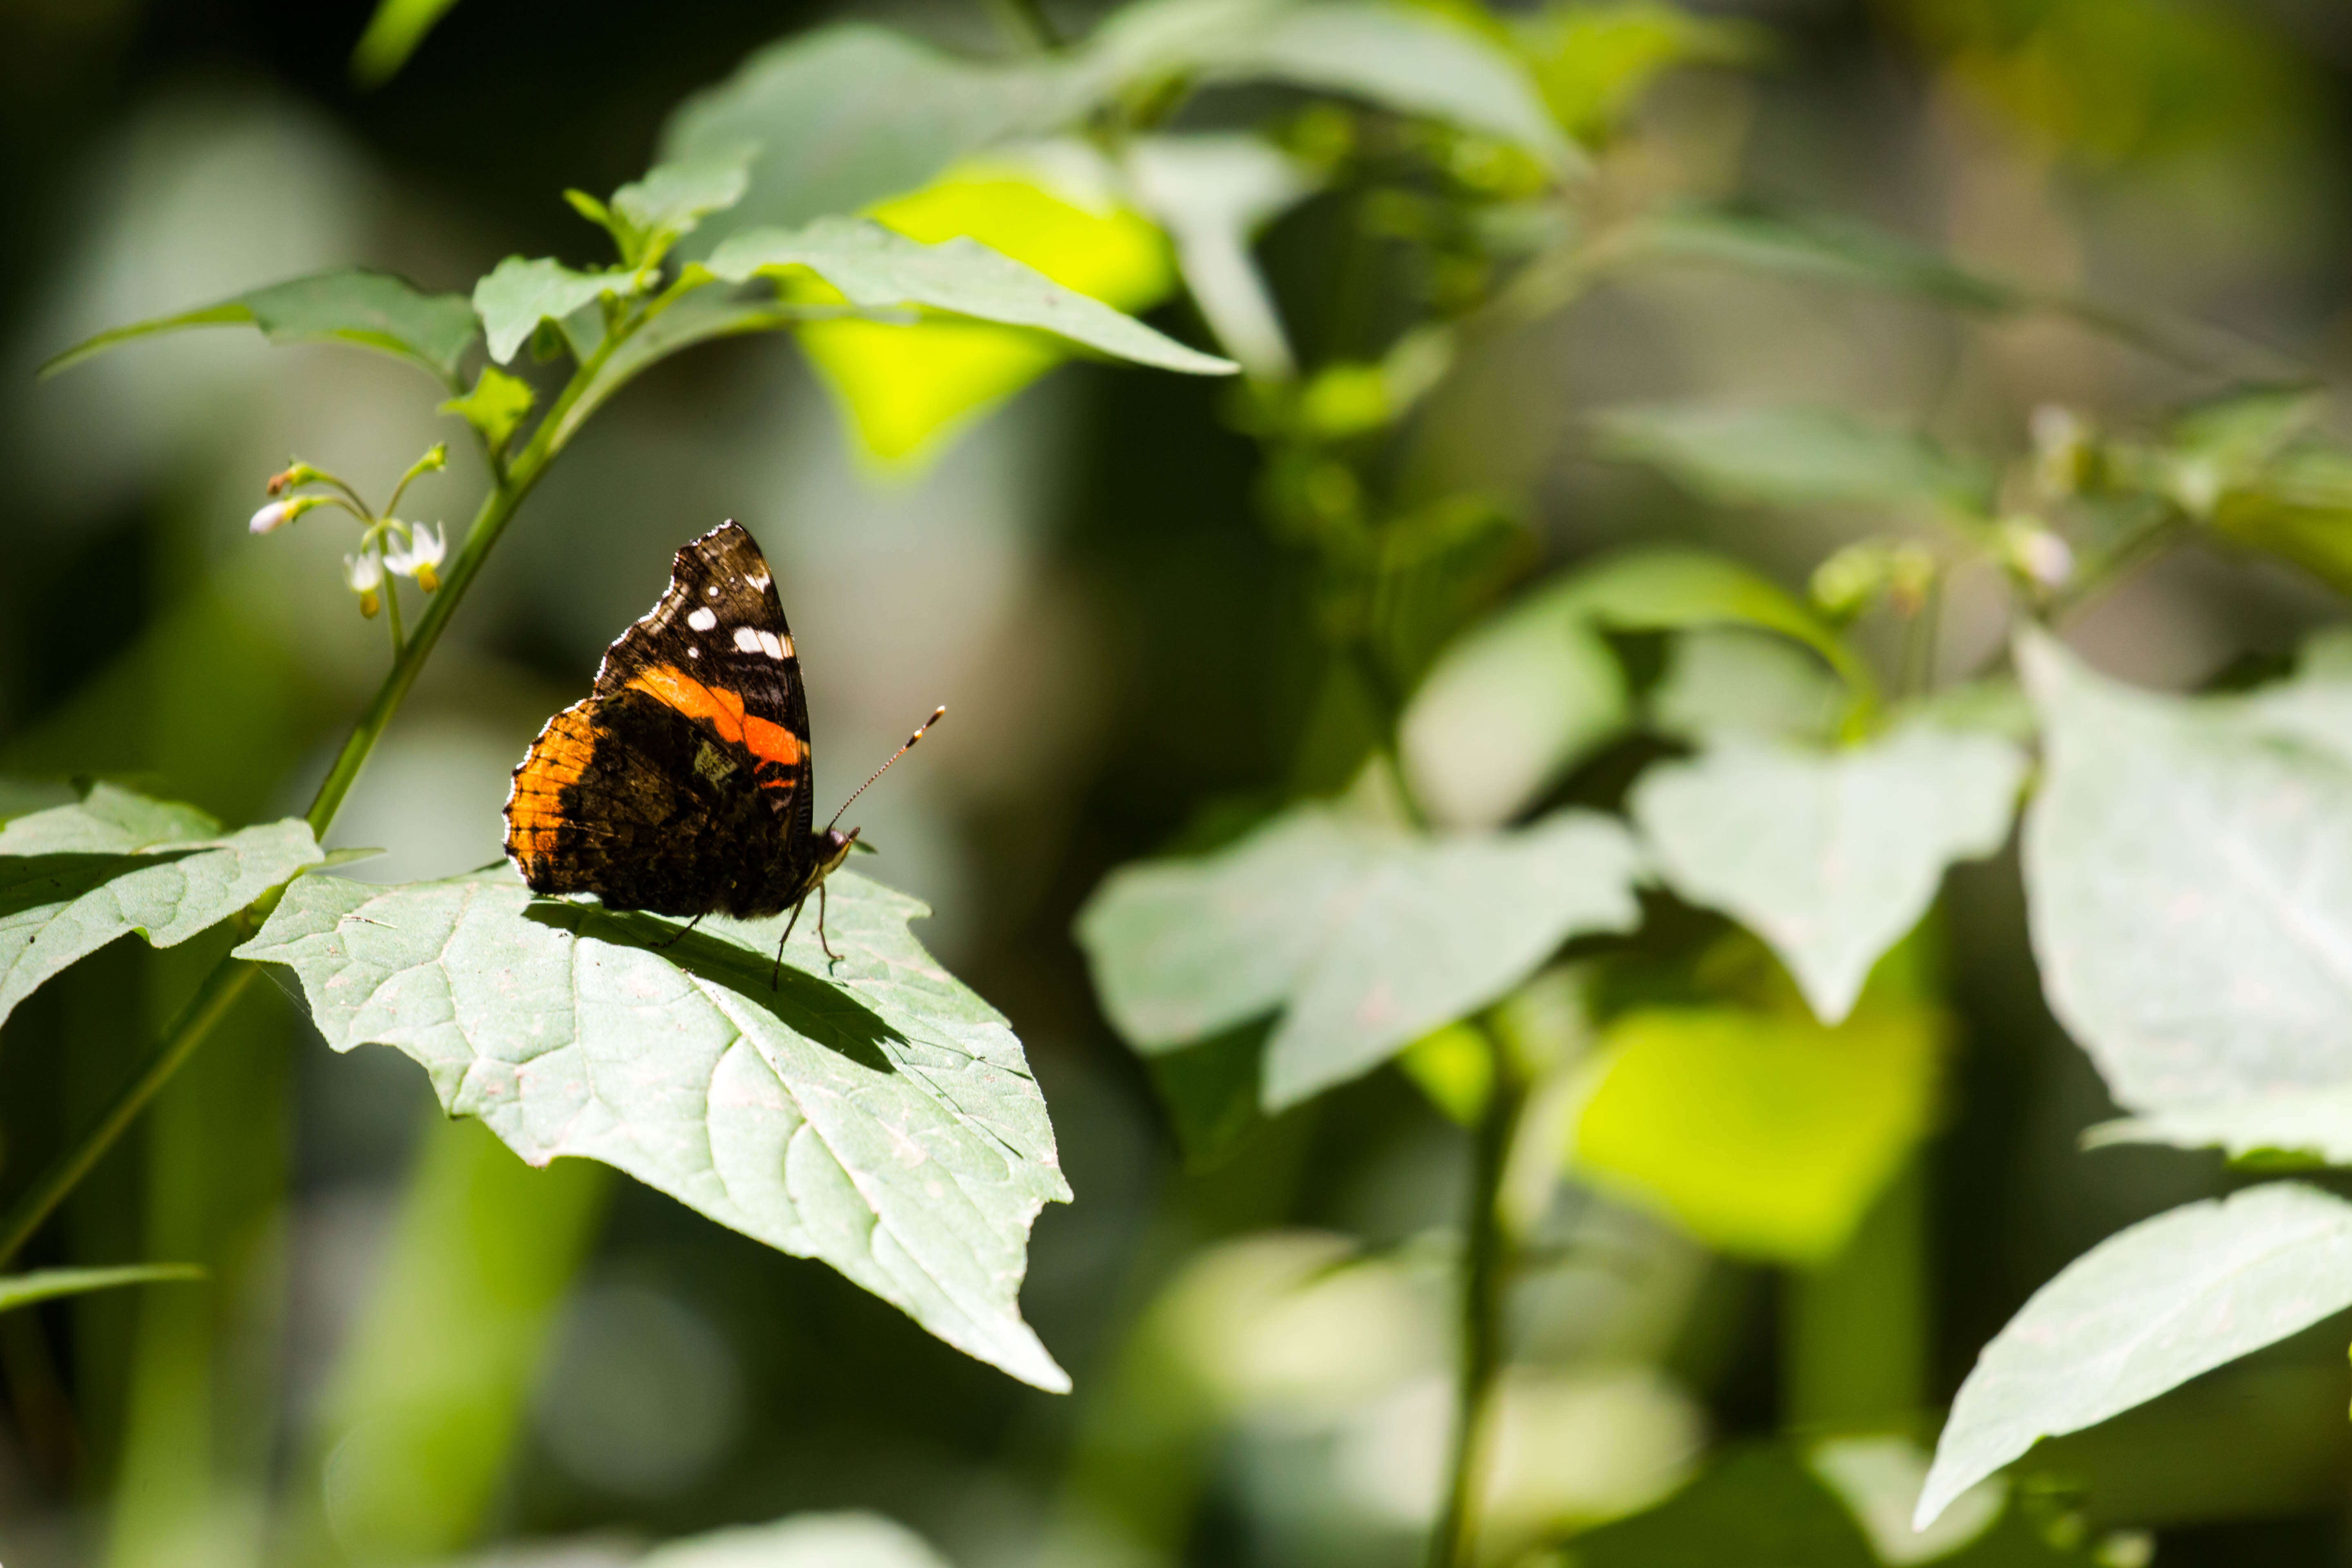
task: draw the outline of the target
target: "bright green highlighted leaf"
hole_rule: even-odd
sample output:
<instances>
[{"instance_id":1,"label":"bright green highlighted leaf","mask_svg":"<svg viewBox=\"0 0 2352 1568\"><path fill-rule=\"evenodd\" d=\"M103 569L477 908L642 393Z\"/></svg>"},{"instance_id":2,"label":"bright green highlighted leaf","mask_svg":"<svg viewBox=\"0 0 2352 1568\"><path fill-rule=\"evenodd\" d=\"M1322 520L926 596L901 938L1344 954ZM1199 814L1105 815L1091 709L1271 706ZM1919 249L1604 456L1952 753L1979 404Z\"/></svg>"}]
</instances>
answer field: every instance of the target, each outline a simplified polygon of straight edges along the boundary
<instances>
[{"instance_id":1,"label":"bright green highlighted leaf","mask_svg":"<svg viewBox=\"0 0 2352 1568\"><path fill-rule=\"evenodd\" d=\"M1232 363L1185 347L1098 300L1056 284L1041 273L966 237L927 246L866 219L825 218L797 231L765 229L735 235L712 253L708 265L713 275L733 283L805 268L859 308L920 308L980 321L1035 329L1117 357L1178 372L1219 375L1237 369Z\"/></svg>"},{"instance_id":2,"label":"bright green highlighted leaf","mask_svg":"<svg viewBox=\"0 0 2352 1568\"><path fill-rule=\"evenodd\" d=\"M1597 419L1603 452L1659 468L1708 498L1724 502L1780 505L1939 503L1980 510L1990 502L1990 474L1982 465L1953 455L1920 435L1885 427L1835 409L1801 406L1747 409L1681 405L1612 409Z\"/></svg>"},{"instance_id":3,"label":"bright green highlighted leaf","mask_svg":"<svg viewBox=\"0 0 2352 1568\"><path fill-rule=\"evenodd\" d=\"M2352 1306L2352 1204L2299 1184L2273 1184L2179 1208L2126 1229L2094 1247L2042 1287L1984 1350L1954 1401L1914 1521L1923 1528L1969 1488L2027 1452L2039 1438L2084 1429L2149 1400L2194 1377Z\"/></svg>"},{"instance_id":4,"label":"bright green highlighted leaf","mask_svg":"<svg viewBox=\"0 0 2352 1568\"><path fill-rule=\"evenodd\" d=\"M2015 747L1995 737L1911 725L1862 745L1827 753L1730 736L1696 760L1654 766L1635 787L1630 806L1669 886L1688 901L1728 912L1768 942L1787 963L1818 1017L1832 1024L1845 1018L1876 960L1924 916L1950 862L1991 854L2004 843L2026 763Z\"/></svg>"},{"instance_id":5,"label":"bright green highlighted leaf","mask_svg":"<svg viewBox=\"0 0 2352 1568\"><path fill-rule=\"evenodd\" d=\"M607 295L628 293L635 275L626 268L584 274L551 259L509 257L476 284L471 305L482 321L491 357L499 363L508 363L544 321L559 322Z\"/></svg>"},{"instance_id":6,"label":"bright green highlighted leaf","mask_svg":"<svg viewBox=\"0 0 2352 1568\"><path fill-rule=\"evenodd\" d=\"M75 962L133 931L159 948L194 937L322 858L307 825L295 818L224 835L220 823L192 807L153 800L100 783L82 801L15 818L0 828L0 1021L37 987Z\"/></svg>"},{"instance_id":7,"label":"bright green highlighted leaf","mask_svg":"<svg viewBox=\"0 0 2352 1568\"><path fill-rule=\"evenodd\" d=\"M462 417L480 433L488 449L494 455L502 452L534 404L535 395L530 384L491 365L485 365L473 390L463 397L448 400L438 405L438 411Z\"/></svg>"},{"instance_id":8,"label":"bright green highlighted leaf","mask_svg":"<svg viewBox=\"0 0 2352 1568\"><path fill-rule=\"evenodd\" d=\"M1369 1070L1430 1030L1498 999L1574 934L1630 930L1640 913L1631 888L1639 866L1631 840L1613 821L1584 812L1561 812L1517 833L1427 839L1317 805L1293 811L1213 857L1129 866L1108 879L1079 917L1078 930L1108 1016L1136 1049L1152 1055L1285 1008L1264 1057L1263 1104L1276 1110Z\"/></svg>"},{"instance_id":9,"label":"bright green highlighted leaf","mask_svg":"<svg viewBox=\"0 0 2352 1568\"><path fill-rule=\"evenodd\" d=\"M2134 690L2096 676L2057 644L2037 635L2020 641L2017 659L2046 731L2044 777L2026 819L2023 847L2033 947L2053 1010L2093 1058L2119 1105L2145 1115L2231 1105L2231 1142L2268 1142L2250 1116L2266 1098L2352 1086L2352 759L2327 719L2352 693L2339 667L2319 659L2294 682L2242 698L2185 699ZM2286 1110L2282 1136L2300 1146L2311 1136L2308 1115Z\"/></svg>"},{"instance_id":10,"label":"bright green highlighted leaf","mask_svg":"<svg viewBox=\"0 0 2352 1568\"><path fill-rule=\"evenodd\" d=\"M354 50L352 61L352 77L363 87L377 87L395 75L443 15L454 5L457 0L382 0Z\"/></svg>"},{"instance_id":11,"label":"bright green highlighted leaf","mask_svg":"<svg viewBox=\"0 0 2352 1568\"><path fill-rule=\"evenodd\" d=\"M454 388L458 363L478 332L473 309L461 296L424 294L400 278L352 268L322 273L252 290L211 306L110 330L53 356L39 372L49 375L122 342L195 326L254 324L271 342L343 342L389 353L420 365Z\"/></svg>"},{"instance_id":12,"label":"bright green highlighted leaf","mask_svg":"<svg viewBox=\"0 0 2352 1568\"><path fill-rule=\"evenodd\" d=\"M802 1514L769 1524L729 1528L667 1543L637 1560L638 1568L948 1568L943 1559L911 1531L880 1516L855 1512Z\"/></svg>"},{"instance_id":13,"label":"bright green highlighted leaf","mask_svg":"<svg viewBox=\"0 0 2352 1568\"><path fill-rule=\"evenodd\" d=\"M1602 1184L1669 1213L1695 1237L1727 1253L1801 1264L1820 1263L1836 1255L1929 1126L1938 1069L1941 1024L1928 1009L1892 1006L1869 1010L1834 1029L1800 1016L1720 1009L1659 1009L1626 1015L1611 1026L1588 1070L1586 1095L1569 1138L1572 1164Z\"/></svg>"},{"instance_id":14,"label":"bright green highlighted leaf","mask_svg":"<svg viewBox=\"0 0 2352 1568\"><path fill-rule=\"evenodd\" d=\"M1043 1388L1066 1389L1068 1381L1018 1315L1027 1230L1044 1202L1067 1200L1042 1097L1003 1019L933 963L907 930L923 906L845 871L830 879L829 935L844 961L829 973L811 918L796 930L779 989L770 989L770 955L785 921L711 921L659 952L676 927L583 904L536 899L503 869L391 889L315 876L298 882L241 957L291 966L327 1042L340 1051L368 1041L391 1044L425 1067L446 1110L480 1118L530 1164L579 1155L610 1163L728 1226L793 1255L821 1258L951 1344Z\"/></svg>"},{"instance_id":15,"label":"bright green highlighted leaf","mask_svg":"<svg viewBox=\"0 0 2352 1568\"><path fill-rule=\"evenodd\" d=\"M137 1284L203 1279L205 1269L192 1264L156 1264L91 1268L58 1268L0 1276L0 1312L65 1296Z\"/></svg>"},{"instance_id":16,"label":"bright green highlighted leaf","mask_svg":"<svg viewBox=\"0 0 2352 1568\"><path fill-rule=\"evenodd\" d=\"M1043 133L1061 122L1066 88L1057 68L1037 64L997 65L955 58L898 33L864 24L845 23L822 27L753 53L729 79L685 102L664 129L662 156L676 159L756 146L748 191L726 221L730 228L802 225L829 215L856 212L925 185L959 158L1013 135Z\"/></svg>"}]
</instances>

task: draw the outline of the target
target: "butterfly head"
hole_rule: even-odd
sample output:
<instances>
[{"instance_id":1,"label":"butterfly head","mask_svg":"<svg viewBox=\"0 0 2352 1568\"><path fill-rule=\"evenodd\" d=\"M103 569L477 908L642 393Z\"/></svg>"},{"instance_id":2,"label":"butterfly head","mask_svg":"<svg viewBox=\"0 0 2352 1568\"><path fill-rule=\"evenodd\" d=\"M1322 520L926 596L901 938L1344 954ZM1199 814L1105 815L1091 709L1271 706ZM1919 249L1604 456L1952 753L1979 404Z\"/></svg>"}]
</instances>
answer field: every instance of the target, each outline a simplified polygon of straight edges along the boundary
<instances>
[{"instance_id":1,"label":"butterfly head","mask_svg":"<svg viewBox=\"0 0 2352 1568\"><path fill-rule=\"evenodd\" d=\"M847 858L857 842L860 829L854 827L845 833L837 828L829 826L819 836L817 879L821 880L839 868Z\"/></svg>"}]
</instances>

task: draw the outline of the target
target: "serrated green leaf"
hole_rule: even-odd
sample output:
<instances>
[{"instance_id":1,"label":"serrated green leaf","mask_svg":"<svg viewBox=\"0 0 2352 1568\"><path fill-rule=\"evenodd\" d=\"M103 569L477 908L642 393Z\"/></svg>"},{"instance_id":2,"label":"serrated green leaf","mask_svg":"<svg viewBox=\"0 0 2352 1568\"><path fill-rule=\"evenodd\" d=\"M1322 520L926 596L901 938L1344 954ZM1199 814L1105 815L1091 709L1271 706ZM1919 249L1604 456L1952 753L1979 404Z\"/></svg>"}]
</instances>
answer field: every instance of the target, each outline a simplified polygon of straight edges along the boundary
<instances>
[{"instance_id":1,"label":"serrated green leaf","mask_svg":"<svg viewBox=\"0 0 2352 1568\"><path fill-rule=\"evenodd\" d=\"M2083 1429L2145 1403L2193 1378L2352 1305L2352 1205L2311 1187L2282 1182L2175 1209L2114 1235L2068 1266L2037 1292L1984 1350L1955 1399L1913 1521L1924 1528L1964 1490L2027 1452L2039 1438Z\"/></svg>"},{"instance_id":2,"label":"serrated green leaf","mask_svg":"<svg viewBox=\"0 0 2352 1568\"><path fill-rule=\"evenodd\" d=\"M153 1264L113 1267L50 1268L0 1276L0 1312L68 1295L144 1283L201 1280L205 1270L194 1264Z\"/></svg>"},{"instance_id":3,"label":"serrated green leaf","mask_svg":"<svg viewBox=\"0 0 2352 1568\"><path fill-rule=\"evenodd\" d=\"M909 1530L880 1516L856 1512L800 1514L768 1524L732 1527L667 1543L637 1560L639 1568L948 1568L942 1558Z\"/></svg>"},{"instance_id":4,"label":"serrated green leaf","mask_svg":"<svg viewBox=\"0 0 2352 1568\"><path fill-rule=\"evenodd\" d=\"M1692 405L1662 405L1612 409L1598 417L1596 424L1604 453L1657 467L1710 499L1722 502L1782 505L1927 503L1982 511L1990 502L1991 475L1986 465L1957 457L1919 434L1887 428L1838 410L1820 407L1738 408Z\"/></svg>"},{"instance_id":5,"label":"serrated green leaf","mask_svg":"<svg viewBox=\"0 0 2352 1568\"><path fill-rule=\"evenodd\" d=\"M740 200L748 187L748 148L715 150L658 164L638 181L622 186L611 196L610 210L643 233L681 235L691 230L704 216L730 208Z\"/></svg>"},{"instance_id":6,"label":"serrated green leaf","mask_svg":"<svg viewBox=\"0 0 2352 1568\"><path fill-rule=\"evenodd\" d=\"M1992 854L2005 840L2026 763L2016 748L1994 737L1914 724L1858 746L1823 754L1760 740L1727 737L1695 761L1655 765L1636 784L1630 805L1666 884L1689 902L1728 912L1769 943L1789 967L1818 1017L1832 1025L1845 1018L1876 960L1926 914L1950 862Z\"/></svg>"},{"instance_id":7,"label":"serrated green leaf","mask_svg":"<svg viewBox=\"0 0 2352 1568\"><path fill-rule=\"evenodd\" d=\"M1276 1110L1370 1069L1429 1030L1497 1000L1574 934L1632 929L1640 915L1632 889L1638 858L1617 824L1590 813L1561 812L1517 833L1426 839L1316 805L1294 809L1215 856L1125 867L1106 881L1081 913L1077 928L1108 1014L1133 1047L1150 1055L1284 1009L1264 1056L1263 1105Z\"/></svg>"},{"instance_id":8,"label":"serrated green leaf","mask_svg":"<svg viewBox=\"0 0 2352 1568\"><path fill-rule=\"evenodd\" d=\"M473 309L461 296L424 294L398 277L347 268L251 290L207 307L108 331L58 353L41 365L39 374L49 375L123 342L194 326L253 324L272 342L342 342L383 352L422 366L446 384L456 384L457 364L478 332Z\"/></svg>"},{"instance_id":9,"label":"serrated green leaf","mask_svg":"<svg viewBox=\"0 0 2352 1568\"><path fill-rule=\"evenodd\" d=\"M530 384L491 365L485 365L468 395L442 403L436 411L462 417L480 433L487 448L494 456L502 453L536 400Z\"/></svg>"},{"instance_id":10,"label":"serrated green leaf","mask_svg":"<svg viewBox=\"0 0 2352 1568\"><path fill-rule=\"evenodd\" d=\"M1172 240L1187 289L1221 345L1255 378L1282 381L1295 373L1295 362L1275 303L1252 254L1252 243L1261 227L1320 186L1317 173L1259 138L1234 133L1139 138L1126 147L1125 163L1138 199Z\"/></svg>"},{"instance_id":11,"label":"serrated green leaf","mask_svg":"<svg viewBox=\"0 0 2352 1568\"><path fill-rule=\"evenodd\" d=\"M770 953L785 921L710 921L659 952L646 944L676 934L664 922L533 896L505 869L387 889L320 876L298 882L240 957L292 967L323 1036L339 1051L371 1041L393 1045L425 1067L446 1110L479 1118L531 1164L567 1155L601 1159L771 1247L825 1261L948 1342L1043 1388L1066 1389L1067 1380L1017 1313L1027 1229L1044 1202L1067 1200L1043 1100L1005 1021L934 963L907 930L923 906L845 871L828 880L830 939L845 961L830 976L811 921L796 932L778 989L770 989Z\"/></svg>"},{"instance_id":12,"label":"serrated green leaf","mask_svg":"<svg viewBox=\"0 0 2352 1568\"><path fill-rule=\"evenodd\" d=\"M755 52L724 82L685 101L664 128L661 155L675 160L756 145L747 191L728 217L728 228L800 225L831 215L850 213L920 187L968 153L1018 135L1043 133L1062 122L1066 94L1062 70L1049 64L995 65L955 58L896 32L857 22L824 26Z\"/></svg>"},{"instance_id":13,"label":"serrated green leaf","mask_svg":"<svg viewBox=\"0 0 2352 1568\"><path fill-rule=\"evenodd\" d=\"M1834 1029L1799 1016L1726 1009L1656 1009L1625 1015L1612 1025L1584 1072L1581 1103L1568 1136L1570 1163L1595 1182L1669 1214L1702 1242L1737 1255L1811 1266L1836 1256L1930 1125L1943 1030L1937 1014L1915 1005L1870 1008Z\"/></svg>"},{"instance_id":14,"label":"serrated green leaf","mask_svg":"<svg viewBox=\"0 0 2352 1568\"><path fill-rule=\"evenodd\" d=\"M570 315L593 305L603 295L624 295L632 289L635 275L628 268L581 273L550 258L527 258L509 256L476 284L470 308L480 318L493 361L507 363L544 321L561 323Z\"/></svg>"},{"instance_id":15,"label":"serrated green leaf","mask_svg":"<svg viewBox=\"0 0 2352 1568\"><path fill-rule=\"evenodd\" d=\"M2092 1058L2121 1107L2147 1115L2225 1103L2252 1108L2269 1097L2352 1085L2352 1039L2341 1026L2352 995L2352 739L2327 720L2352 702L2352 683L2324 660L2293 682L2246 697L2187 699L2134 690L2095 675L2059 645L2037 634L2020 639L2017 661L2045 731L2044 775L2026 819L2023 854L2033 948L2052 1009ZM2234 1137L2259 1138L2258 1130L2241 1119Z\"/></svg>"},{"instance_id":16,"label":"serrated green leaf","mask_svg":"<svg viewBox=\"0 0 2352 1568\"><path fill-rule=\"evenodd\" d=\"M223 835L219 823L192 807L153 800L100 783L82 801L15 818L0 828L0 1021L37 987L75 962L123 935L136 931L158 948L194 938L322 857L307 824L296 818Z\"/></svg>"},{"instance_id":17,"label":"serrated green leaf","mask_svg":"<svg viewBox=\"0 0 2352 1568\"><path fill-rule=\"evenodd\" d=\"M1232 363L1183 346L1100 301L1055 283L1034 269L965 237L927 246L866 219L825 218L799 230L765 229L738 234L721 244L707 262L712 275L733 283L803 268L840 292L853 305L870 309L919 308L977 321L1035 329L1116 357L1187 374L1223 374L1238 369Z\"/></svg>"}]
</instances>

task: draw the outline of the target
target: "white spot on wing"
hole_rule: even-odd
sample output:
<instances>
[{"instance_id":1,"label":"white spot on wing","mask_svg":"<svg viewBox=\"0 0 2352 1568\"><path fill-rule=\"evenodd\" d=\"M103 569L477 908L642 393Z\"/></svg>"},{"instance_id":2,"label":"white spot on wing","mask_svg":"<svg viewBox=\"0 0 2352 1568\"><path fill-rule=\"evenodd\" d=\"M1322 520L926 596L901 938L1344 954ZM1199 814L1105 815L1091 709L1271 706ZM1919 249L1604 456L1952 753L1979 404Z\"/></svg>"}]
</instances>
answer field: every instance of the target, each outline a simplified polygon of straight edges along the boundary
<instances>
[{"instance_id":1,"label":"white spot on wing","mask_svg":"<svg viewBox=\"0 0 2352 1568\"><path fill-rule=\"evenodd\" d=\"M766 573L761 573L748 576L747 580L751 587L755 591L764 591L769 587L772 580Z\"/></svg>"},{"instance_id":2,"label":"white spot on wing","mask_svg":"<svg viewBox=\"0 0 2352 1568\"><path fill-rule=\"evenodd\" d=\"M687 649L688 657L692 659L698 659L700 656L700 648L690 646Z\"/></svg>"},{"instance_id":3,"label":"white spot on wing","mask_svg":"<svg viewBox=\"0 0 2352 1568\"><path fill-rule=\"evenodd\" d=\"M711 630L717 623L717 617L714 611L706 606L695 608L686 618L688 625L696 631L706 632Z\"/></svg>"},{"instance_id":4,"label":"white spot on wing","mask_svg":"<svg viewBox=\"0 0 2352 1568\"><path fill-rule=\"evenodd\" d=\"M733 634L733 643L740 651L750 653L762 651L761 634L757 628L745 626L736 627Z\"/></svg>"},{"instance_id":5,"label":"white spot on wing","mask_svg":"<svg viewBox=\"0 0 2352 1568\"><path fill-rule=\"evenodd\" d=\"M706 587L705 593L707 597L715 598L719 596L720 590L718 584L712 584Z\"/></svg>"},{"instance_id":6,"label":"white spot on wing","mask_svg":"<svg viewBox=\"0 0 2352 1568\"><path fill-rule=\"evenodd\" d=\"M779 660L783 659L784 652L776 635L761 629L757 634L760 645L771 659Z\"/></svg>"}]
</instances>

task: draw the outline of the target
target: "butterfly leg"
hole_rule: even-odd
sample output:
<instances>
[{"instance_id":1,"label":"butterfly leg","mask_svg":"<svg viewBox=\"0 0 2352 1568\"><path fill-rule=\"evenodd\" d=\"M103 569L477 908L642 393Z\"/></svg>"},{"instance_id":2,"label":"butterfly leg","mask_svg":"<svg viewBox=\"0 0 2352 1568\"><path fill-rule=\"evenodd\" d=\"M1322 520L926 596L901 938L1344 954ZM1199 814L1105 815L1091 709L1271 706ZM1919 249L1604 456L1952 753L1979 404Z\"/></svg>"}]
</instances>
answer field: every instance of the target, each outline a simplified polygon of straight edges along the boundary
<instances>
[{"instance_id":1,"label":"butterfly leg","mask_svg":"<svg viewBox=\"0 0 2352 1568\"><path fill-rule=\"evenodd\" d=\"M817 889L820 904L819 922L818 926L821 948L824 951L828 959L828 969L839 961L839 955L833 952L826 939L825 929L826 897L824 884L820 880Z\"/></svg>"},{"instance_id":2,"label":"butterfly leg","mask_svg":"<svg viewBox=\"0 0 2352 1568\"><path fill-rule=\"evenodd\" d=\"M686 927L677 931L666 940L655 945L655 951L666 951L676 944L693 931L710 911L707 910L697 915Z\"/></svg>"},{"instance_id":3,"label":"butterfly leg","mask_svg":"<svg viewBox=\"0 0 2352 1568\"><path fill-rule=\"evenodd\" d=\"M782 955L805 902L805 894L802 899L794 903L792 913L779 943L772 973L772 990L780 989Z\"/></svg>"}]
</instances>

